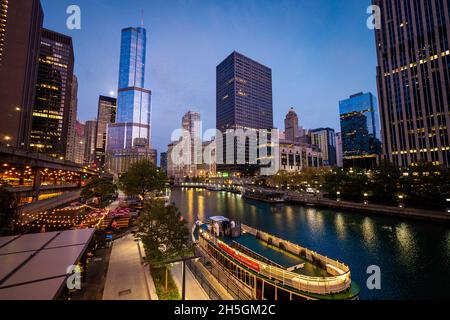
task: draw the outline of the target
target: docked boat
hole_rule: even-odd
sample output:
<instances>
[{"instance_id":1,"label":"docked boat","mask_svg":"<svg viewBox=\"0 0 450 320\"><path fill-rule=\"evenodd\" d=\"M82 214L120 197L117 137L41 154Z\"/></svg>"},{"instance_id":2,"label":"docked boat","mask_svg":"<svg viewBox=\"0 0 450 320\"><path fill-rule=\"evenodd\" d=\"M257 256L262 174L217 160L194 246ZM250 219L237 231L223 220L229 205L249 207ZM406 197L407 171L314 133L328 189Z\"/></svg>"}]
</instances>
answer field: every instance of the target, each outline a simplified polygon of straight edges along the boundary
<instances>
[{"instance_id":1,"label":"docked boat","mask_svg":"<svg viewBox=\"0 0 450 320\"><path fill-rule=\"evenodd\" d=\"M208 185L206 188L207 190L212 191L221 191L225 190L220 186L216 185Z\"/></svg>"},{"instance_id":2,"label":"docked boat","mask_svg":"<svg viewBox=\"0 0 450 320\"><path fill-rule=\"evenodd\" d=\"M245 293L250 300L353 300L358 298L359 289L356 283L352 282L350 275L350 268L345 264L270 234L221 216L211 217L205 222L198 221L193 230L193 238L201 255L212 264L223 270Z\"/></svg>"},{"instance_id":3,"label":"docked boat","mask_svg":"<svg viewBox=\"0 0 450 320\"><path fill-rule=\"evenodd\" d=\"M283 191L261 188L253 187L249 186L251 187L246 187L242 190L242 194L244 198L261 201L269 203L285 203L288 199L286 193Z\"/></svg>"}]
</instances>

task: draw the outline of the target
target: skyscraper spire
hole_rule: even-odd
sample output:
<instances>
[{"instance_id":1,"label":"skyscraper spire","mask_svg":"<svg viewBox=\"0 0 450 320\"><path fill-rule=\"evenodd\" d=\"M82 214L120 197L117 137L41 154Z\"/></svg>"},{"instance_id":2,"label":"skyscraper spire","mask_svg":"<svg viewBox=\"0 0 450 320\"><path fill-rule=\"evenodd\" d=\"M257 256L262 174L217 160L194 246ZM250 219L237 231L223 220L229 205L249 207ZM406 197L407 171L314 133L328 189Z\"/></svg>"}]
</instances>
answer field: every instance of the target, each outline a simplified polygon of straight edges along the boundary
<instances>
[{"instance_id":1,"label":"skyscraper spire","mask_svg":"<svg viewBox=\"0 0 450 320\"><path fill-rule=\"evenodd\" d=\"M144 9L141 9L141 27L144 28Z\"/></svg>"}]
</instances>

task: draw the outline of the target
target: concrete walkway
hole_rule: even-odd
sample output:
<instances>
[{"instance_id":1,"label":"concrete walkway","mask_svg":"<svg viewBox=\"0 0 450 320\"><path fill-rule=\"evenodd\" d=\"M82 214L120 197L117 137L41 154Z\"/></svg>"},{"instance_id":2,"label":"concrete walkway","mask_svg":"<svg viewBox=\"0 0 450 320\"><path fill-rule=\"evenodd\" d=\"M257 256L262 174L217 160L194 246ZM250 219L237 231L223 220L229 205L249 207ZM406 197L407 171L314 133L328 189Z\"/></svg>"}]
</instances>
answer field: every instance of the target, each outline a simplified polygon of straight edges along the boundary
<instances>
[{"instance_id":1,"label":"concrete walkway","mask_svg":"<svg viewBox=\"0 0 450 320\"><path fill-rule=\"evenodd\" d=\"M152 298L152 282L148 267L144 267L142 263L142 250L139 243L135 241L135 236L131 234L117 240L113 244L103 296L103 300L151 300Z\"/></svg>"},{"instance_id":2,"label":"concrete walkway","mask_svg":"<svg viewBox=\"0 0 450 320\"><path fill-rule=\"evenodd\" d=\"M191 271L186 266L186 300L210 300L208 296L195 278ZM171 270L172 276L178 289L181 297L182 291L182 264L178 262Z\"/></svg>"}]
</instances>

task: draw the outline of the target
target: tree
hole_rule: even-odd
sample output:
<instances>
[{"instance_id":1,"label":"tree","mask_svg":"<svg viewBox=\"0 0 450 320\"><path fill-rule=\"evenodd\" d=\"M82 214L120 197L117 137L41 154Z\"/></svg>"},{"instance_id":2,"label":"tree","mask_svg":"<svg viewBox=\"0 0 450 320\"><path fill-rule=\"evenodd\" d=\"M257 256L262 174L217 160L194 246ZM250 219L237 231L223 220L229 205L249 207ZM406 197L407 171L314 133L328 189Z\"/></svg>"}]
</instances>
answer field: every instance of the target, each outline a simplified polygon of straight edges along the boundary
<instances>
[{"instance_id":1,"label":"tree","mask_svg":"<svg viewBox=\"0 0 450 320\"><path fill-rule=\"evenodd\" d=\"M416 166L408 168L408 174L402 177L401 182L402 189L406 196L406 202L414 206L438 208L444 208L446 204L446 198L449 198L450 192L450 170L441 166L436 166L431 163L421 163Z\"/></svg>"},{"instance_id":2,"label":"tree","mask_svg":"<svg viewBox=\"0 0 450 320\"><path fill-rule=\"evenodd\" d=\"M105 198L113 196L117 191L117 187L114 183L107 179L97 177L93 177L86 185L82 190L81 195L83 198L87 199L95 197L99 197L103 201Z\"/></svg>"},{"instance_id":3,"label":"tree","mask_svg":"<svg viewBox=\"0 0 450 320\"><path fill-rule=\"evenodd\" d=\"M15 195L4 187L0 187L0 235L4 236L14 234L14 221L17 217L18 212L17 207L17 201Z\"/></svg>"},{"instance_id":4,"label":"tree","mask_svg":"<svg viewBox=\"0 0 450 320\"><path fill-rule=\"evenodd\" d=\"M144 160L133 164L129 169L119 180L119 187L128 195L137 195L141 197L141 199L145 199L153 193L162 191L166 185L167 179L166 175L161 171L159 171L149 160Z\"/></svg>"},{"instance_id":5,"label":"tree","mask_svg":"<svg viewBox=\"0 0 450 320\"><path fill-rule=\"evenodd\" d=\"M186 255L192 251L192 247L189 240L189 231L186 222L177 208L173 205L165 207L163 202L158 201L149 202L139 218L138 223L139 230L137 236L142 242L146 251L146 259L152 267L157 268L165 266L166 262Z\"/></svg>"},{"instance_id":6,"label":"tree","mask_svg":"<svg viewBox=\"0 0 450 320\"><path fill-rule=\"evenodd\" d=\"M400 186L399 182L401 175L400 169L389 161L382 161L378 167L374 172L371 180L369 185L371 190L373 194L373 198L378 201L392 203L396 201L396 196L399 192L399 188Z\"/></svg>"}]
</instances>

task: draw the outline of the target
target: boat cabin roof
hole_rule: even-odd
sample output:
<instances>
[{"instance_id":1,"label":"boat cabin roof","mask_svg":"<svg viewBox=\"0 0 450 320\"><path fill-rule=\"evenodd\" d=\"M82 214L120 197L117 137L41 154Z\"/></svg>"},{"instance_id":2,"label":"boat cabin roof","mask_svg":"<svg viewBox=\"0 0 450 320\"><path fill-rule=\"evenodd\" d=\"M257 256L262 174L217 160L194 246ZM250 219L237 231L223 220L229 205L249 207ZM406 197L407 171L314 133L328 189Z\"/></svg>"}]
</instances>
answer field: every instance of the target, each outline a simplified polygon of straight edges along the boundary
<instances>
[{"instance_id":1,"label":"boat cabin roof","mask_svg":"<svg viewBox=\"0 0 450 320\"><path fill-rule=\"evenodd\" d=\"M227 218L222 216L212 216L214 217L210 217L207 219L213 222L218 222L231 221Z\"/></svg>"}]
</instances>

